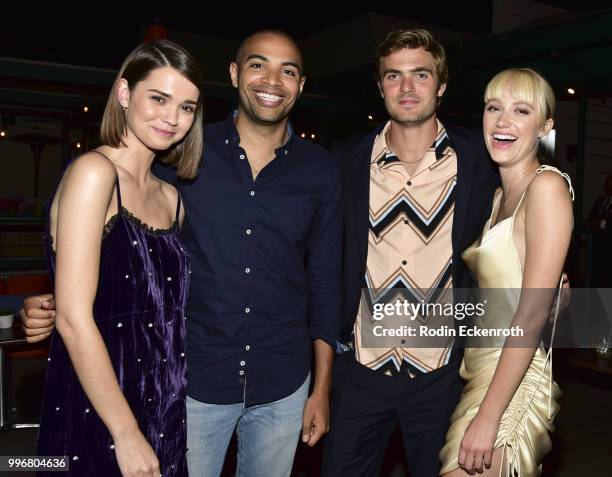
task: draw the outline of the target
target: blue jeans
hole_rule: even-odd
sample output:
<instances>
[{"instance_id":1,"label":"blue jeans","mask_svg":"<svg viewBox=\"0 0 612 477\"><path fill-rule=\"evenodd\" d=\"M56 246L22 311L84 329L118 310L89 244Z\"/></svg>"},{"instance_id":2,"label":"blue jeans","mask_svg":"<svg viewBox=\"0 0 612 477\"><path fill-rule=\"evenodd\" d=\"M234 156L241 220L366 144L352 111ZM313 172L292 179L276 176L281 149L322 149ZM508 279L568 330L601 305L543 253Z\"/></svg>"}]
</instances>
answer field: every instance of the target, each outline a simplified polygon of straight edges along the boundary
<instances>
[{"instance_id":1,"label":"blue jeans","mask_svg":"<svg viewBox=\"0 0 612 477\"><path fill-rule=\"evenodd\" d=\"M235 428L237 432L238 446L236 477L277 477L290 476L296 448L301 431L304 406L308 395L310 374L304 382L293 394L277 401L245 408L244 403L224 405L202 403L187 396L187 460L190 477L214 477L220 475L229 443Z\"/></svg>"}]
</instances>

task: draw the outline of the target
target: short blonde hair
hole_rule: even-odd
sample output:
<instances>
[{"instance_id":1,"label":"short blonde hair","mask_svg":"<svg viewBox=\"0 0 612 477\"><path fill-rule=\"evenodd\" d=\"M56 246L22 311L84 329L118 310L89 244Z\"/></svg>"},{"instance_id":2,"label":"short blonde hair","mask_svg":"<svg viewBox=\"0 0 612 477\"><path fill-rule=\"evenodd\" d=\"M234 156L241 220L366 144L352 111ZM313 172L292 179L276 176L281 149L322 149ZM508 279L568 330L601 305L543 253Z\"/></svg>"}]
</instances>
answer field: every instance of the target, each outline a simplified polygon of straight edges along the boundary
<instances>
[{"instance_id":1,"label":"short blonde hair","mask_svg":"<svg viewBox=\"0 0 612 477\"><path fill-rule=\"evenodd\" d=\"M484 93L484 98L485 104L493 99L502 97L505 90L509 89L512 96L519 101L523 101L535 107L539 114L541 119L541 124L554 116L555 106L555 98L553 89L547 81L536 71L530 68L511 68L502 71L494 76L489 82Z\"/></svg>"}]
</instances>

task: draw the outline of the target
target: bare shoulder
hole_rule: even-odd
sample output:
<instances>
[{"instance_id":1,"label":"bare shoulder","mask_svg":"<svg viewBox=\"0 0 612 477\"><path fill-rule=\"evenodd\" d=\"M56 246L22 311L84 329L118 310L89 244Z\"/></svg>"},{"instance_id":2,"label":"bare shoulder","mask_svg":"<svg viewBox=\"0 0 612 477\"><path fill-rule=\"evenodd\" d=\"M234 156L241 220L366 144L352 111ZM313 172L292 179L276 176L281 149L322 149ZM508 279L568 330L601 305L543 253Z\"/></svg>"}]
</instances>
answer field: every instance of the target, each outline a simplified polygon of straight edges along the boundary
<instances>
[{"instance_id":1,"label":"bare shoulder","mask_svg":"<svg viewBox=\"0 0 612 477\"><path fill-rule=\"evenodd\" d=\"M528 186L525 201L525 217L536 236L542 233L546 230L550 230L553 235L568 232L573 228L573 215L571 186L566 178L558 172L548 170L544 170L535 177Z\"/></svg>"},{"instance_id":2,"label":"bare shoulder","mask_svg":"<svg viewBox=\"0 0 612 477\"><path fill-rule=\"evenodd\" d=\"M568 181L559 173L549 170L543 170L532 180L527 189L526 199L528 203L539 203L549 205L560 205L564 203L571 204L571 199Z\"/></svg>"},{"instance_id":3,"label":"bare shoulder","mask_svg":"<svg viewBox=\"0 0 612 477\"><path fill-rule=\"evenodd\" d=\"M117 176L117 171L113 164L107 159L101 155L95 152L89 152L80 156L72 162L67 169L63 180L69 183L76 183L80 184L84 187L103 187L114 183Z\"/></svg>"}]
</instances>

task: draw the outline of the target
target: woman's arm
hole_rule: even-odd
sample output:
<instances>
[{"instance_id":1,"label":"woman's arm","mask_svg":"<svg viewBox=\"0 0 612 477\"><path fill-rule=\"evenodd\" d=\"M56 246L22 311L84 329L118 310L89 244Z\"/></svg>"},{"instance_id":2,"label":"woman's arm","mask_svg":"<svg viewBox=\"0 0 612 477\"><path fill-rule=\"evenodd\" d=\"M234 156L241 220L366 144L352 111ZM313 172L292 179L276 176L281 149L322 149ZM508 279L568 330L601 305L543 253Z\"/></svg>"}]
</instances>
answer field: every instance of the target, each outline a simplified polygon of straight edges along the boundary
<instances>
[{"instance_id":1,"label":"woman's arm","mask_svg":"<svg viewBox=\"0 0 612 477\"><path fill-rule=\"evenodd\" d=\"M482 471L483 466L490 467L493 449L501 418L528 369L540 340L542 329L546 323L552 301L558 286L570 241L573 221L572 210L567 184L561 176L553 172L543 172L534 178L528 189L525 199L525 262L520 302L511 326L519 326L524 332L524 337L512 340L507 338L490 385L477 414L468 427L462 440L458 463L468 471L474 469Z\"/></svg>"},{"instance_id":2,"label":"woman's arm","mask_svg":"<svg viewBox=\"0 0 612 477\"><path fill-rule=\"evenodd\" d=\"M93 305L97 288L102 234L116 179L116 170L110 162L96 154L85 154L75 161L66 172L60 186L57 202L56 255L56 326L65 344L80 382L87 396L112 436L119 465L124 475L134 475L145 470L146 475L159 475L158 463L153 451L142 435L132 412L119 386L106 348L93 317Z\"/></svg>"}]
</instances>

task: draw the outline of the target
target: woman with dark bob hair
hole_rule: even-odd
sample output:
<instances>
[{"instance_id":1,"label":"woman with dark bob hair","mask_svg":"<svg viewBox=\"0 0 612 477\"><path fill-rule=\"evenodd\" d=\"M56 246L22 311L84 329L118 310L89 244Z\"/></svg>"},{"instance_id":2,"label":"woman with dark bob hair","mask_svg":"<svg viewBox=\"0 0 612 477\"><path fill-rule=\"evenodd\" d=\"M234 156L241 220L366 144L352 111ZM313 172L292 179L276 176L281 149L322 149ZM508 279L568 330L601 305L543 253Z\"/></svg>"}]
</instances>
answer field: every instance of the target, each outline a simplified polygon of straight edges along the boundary
<instances>
[{"instance_id":1,"label":"woman with dark bob hair","mask_svg":"<svg viewBox=\"0 0 612 477\"><path fill-rule=\"evenodd\" d=\"M101 146L78 157L66 169L51 199L47 235L48 260L56 298L56 330L52 333L37 452L42 456L69 456L69 476L186 476L185 369L185 308L190 275L190 262L178 236L184 213L177 188L156 178L150 170L155 158L175 167L180 178L194 178L203 149L201 74L196 60L183 48L166 40L138 46L124 61L109 96L101 126Z\"/></svg>"}]
</instances>

